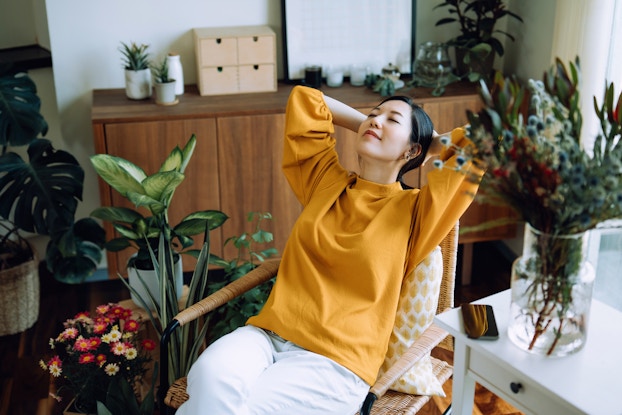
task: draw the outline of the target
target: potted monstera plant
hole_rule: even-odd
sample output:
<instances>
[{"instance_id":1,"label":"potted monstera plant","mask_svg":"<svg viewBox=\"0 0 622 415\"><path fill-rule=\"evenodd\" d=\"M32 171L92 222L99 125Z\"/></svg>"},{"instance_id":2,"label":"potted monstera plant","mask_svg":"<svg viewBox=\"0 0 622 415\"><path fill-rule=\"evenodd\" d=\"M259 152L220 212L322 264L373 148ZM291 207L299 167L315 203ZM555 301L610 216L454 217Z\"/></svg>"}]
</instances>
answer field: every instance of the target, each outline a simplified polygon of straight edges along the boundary
<instances>
[{"instance_id":1,"label":"potted monstera plant","mask_svg":"<svg viewBox=\"0 0 622 415\"><path fill-rule=\"evenodd\" d=\"M103 228L92 218L75 219L76 209L82 198L84 172L76 159L68 152L54 148L50 140L41 137L46 135L49 126L40 112L40 101L34 82L26 73L16 73L7 66L0 66L0 73L0 229L0 291L7 293L0 305L0 323L0 335L16 333L27 329L38 319L39 289L38 261L41 257L28 242L27 237L32 234L48 236L49 240L44 256L47 268L57 280L68 283L79 283L94 272L102 257L102 250L105 239ZM21 304L25 305L24 310L14 309ZM21 146L26 151L17 151Z\"/></svg>"},{"instance_id":2,"label":"potted monstera plant","mask_svg":"<svg viewBox=\"0 0 622 415\"><path fill-rule=\"evenodd\" d=\"M445 8L449 13L451 17L444 17L436 22L436 26L451 24L460 24L460 34L446 42L446 45L455 47L456 67L458 75L467 77L472 82L476 82L480 79L488 79L493 67L495 55L504 56L504 47L498 35L506 37L513 41L514 37L508 32L498 29L497 24L499 20L507 16L521 22L523 21L521 17L507 9L503 0L446 0L433 8Z\"/></svg>"}]
</instances>

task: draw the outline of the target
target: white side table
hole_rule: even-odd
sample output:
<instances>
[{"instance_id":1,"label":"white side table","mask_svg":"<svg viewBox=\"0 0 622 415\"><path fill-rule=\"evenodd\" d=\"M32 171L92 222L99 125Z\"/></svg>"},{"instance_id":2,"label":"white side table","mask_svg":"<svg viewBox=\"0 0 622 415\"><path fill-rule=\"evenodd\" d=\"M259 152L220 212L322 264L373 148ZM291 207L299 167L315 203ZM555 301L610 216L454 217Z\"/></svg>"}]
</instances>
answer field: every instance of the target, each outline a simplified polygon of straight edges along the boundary
<instances>
[{"instance_id":1,"label":"white side table","mask_svg":"<svg viewBox=\"0 0 622 415\"><path fill-rule=\"evenodd\" d=\"M526 414L543 415L559 414L622 415L622 354L618 351L622 344L622 312L596 300L592 302L587 340L583 349L570 356L554 358L537 355L521 350L510 341L507 335L511 291L507 290L474 302L493 305L499 331L499 340L472 340L465 335L459 307L436 316L435 323L455 337L454 368L452 395L452 413L457 415L472 414L475 382L479 383Z\"/></svg>"}]
</instances>

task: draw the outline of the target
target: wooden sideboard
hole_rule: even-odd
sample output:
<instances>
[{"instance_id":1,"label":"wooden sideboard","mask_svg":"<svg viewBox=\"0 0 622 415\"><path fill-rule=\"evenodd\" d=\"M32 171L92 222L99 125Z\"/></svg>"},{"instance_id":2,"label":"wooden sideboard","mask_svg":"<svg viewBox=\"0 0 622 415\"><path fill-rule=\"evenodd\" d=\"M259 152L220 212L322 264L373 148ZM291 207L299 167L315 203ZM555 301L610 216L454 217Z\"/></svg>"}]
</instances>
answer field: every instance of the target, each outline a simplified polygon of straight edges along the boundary
<instances>
[{"instance_id":1,"label":"wooden sideboard","mask_svg":"<svg viewBox=\"0 0 622 415\"><path fill-rule=\"evenodd\" d=\"M236 253L229 245L223 250L223 242L229 237L250 230L246 217L249 212L269 211L274 219L265 225L274 235L274 246L282 252L291 229L301 210L281 171L282 143L287 99L292 86L280 83L277 92L228 95L201 97L195 86L187 86L185 94L179 97L179 104L174 106L158 106L151 100L134 101L127 99L123 89L93 90L92 122L96 153L107 153L125 158L137 164L148 173L154 172L175 145L183 145L193 133L197 138L197 147L186 171L186 178L176 191L170 209L170 220L173 225L186 215L197 210L219 209L230 217L224 226L211 233L212 252L228 259ZM444 96L432 97L429 89L421 88L406 90L430 115L438 131L446 131L466 123L466 109L477 110L480 106L480 100L472 84L456 84L448 86ZM323 92L365 112L377 104L382 97L367 88L345 85L338 88L324 88ZM474 204L460 220L466 226L509 214L507 209ZM337 127L338 151L345 167L357 171L356 158L351 146L356 134ZM514 236L515 228L510 226L461 236L460 243L509 238ZM102 206L133 206L100 179L99 183ZM114 279L118 272L124 275L127 258L134 252L107 253L109 276ZM414 171L408 178L409 184L418 186L426 172ZM195 264L191 258L184 257L184 270L192 270ZM108 238L114 233L112 225L105 223Z\"/></svg>"}]
</instances>

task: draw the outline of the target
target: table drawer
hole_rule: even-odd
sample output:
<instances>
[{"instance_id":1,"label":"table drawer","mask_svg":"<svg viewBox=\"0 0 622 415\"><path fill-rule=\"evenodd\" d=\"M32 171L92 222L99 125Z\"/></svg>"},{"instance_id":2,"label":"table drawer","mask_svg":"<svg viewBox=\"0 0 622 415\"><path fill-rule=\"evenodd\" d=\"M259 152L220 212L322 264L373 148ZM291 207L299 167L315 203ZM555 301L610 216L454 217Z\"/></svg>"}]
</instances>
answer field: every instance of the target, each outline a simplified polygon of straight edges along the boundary
<instances>
[{"instance_id":1,"label":"table drawer","mask_svg":"<svg viewBox=\"0 0 622 415\"><path fill-rule=\"evenodd\" d=\"M247 36L247 37L238 37L238 64L243 65L248 64L252 65L266 63L272 63L276 62L275 53L275 40L274 36Z\"/></svg>"},{"instance_id":2,"label":"table drawer","mask_svg":"<svg viewBox=\"0 0 622 415\"><path fill-rule=\"evenodd\" d=\"M198 45L198 52L199 66L228 66L237 64L238 52L237 38L233 37L214 37L212 38L207 38L197 39Z\"/></svg>"},{"instance_id":3,"label":"table drawer","mask_svg":"<svg viewBox=\"0 0 622 415\"><path fill-rule=\"evenodd\" d=\"M239 92L238 81L238 66L221 66L219 67L206 67L200 69L199 78L199 89L201 95L214 95L238 93Z\"/></svg>"},{"instance_id":4,"label":"table drawer","mask_svg":"<svg viewBox=\"0 0 622 415\"><path fill-rule=\"evenodd\" d=\"M476 352L472 349L469 364L469 371L474 374L477 381L510 403L532 414L544 414L551 415L555 414L564 415L578 413L560 400L551 397L547 392L536 384L525 379L501 367L496 363Z\"/></svg>"},{"instance_id":5,"label":"table drawer","mask_svg":"<svg viewBox=\"0 0 622 415\"><path fill-rule=\"evenodd\" d=\"M243 65L239 66L239 86L240 92L262 92L277 91L277 86L275 72L276 70L275 65L269 64L263 65Z\"/></svg>"}]
</instances>

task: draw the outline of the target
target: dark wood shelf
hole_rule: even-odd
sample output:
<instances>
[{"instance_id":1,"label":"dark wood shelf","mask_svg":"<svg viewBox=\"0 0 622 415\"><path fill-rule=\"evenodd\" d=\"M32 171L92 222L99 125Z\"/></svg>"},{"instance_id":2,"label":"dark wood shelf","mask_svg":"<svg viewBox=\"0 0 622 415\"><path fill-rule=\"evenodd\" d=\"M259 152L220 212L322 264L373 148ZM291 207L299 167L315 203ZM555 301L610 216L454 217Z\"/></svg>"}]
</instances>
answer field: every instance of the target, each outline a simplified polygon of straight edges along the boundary
<instances>
[{"instance_id":1,"label":"dark wood shelf","mask_svg":"<svg viewBox=\"0 0 622 415\"><path fill-rule=\"evenodd\" d=\"M48 67L52 67L52 59L51 52L44 48L38 45L27 45L29 46L24 46L12 48L0 49L0 64L4 64L9 63L13 65L13 69L17 71L28 71L28 70Z\"/></svg>"}]
</instances>

